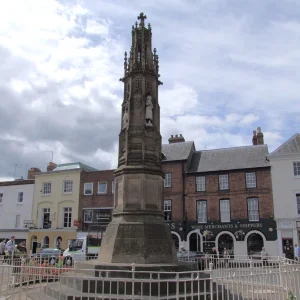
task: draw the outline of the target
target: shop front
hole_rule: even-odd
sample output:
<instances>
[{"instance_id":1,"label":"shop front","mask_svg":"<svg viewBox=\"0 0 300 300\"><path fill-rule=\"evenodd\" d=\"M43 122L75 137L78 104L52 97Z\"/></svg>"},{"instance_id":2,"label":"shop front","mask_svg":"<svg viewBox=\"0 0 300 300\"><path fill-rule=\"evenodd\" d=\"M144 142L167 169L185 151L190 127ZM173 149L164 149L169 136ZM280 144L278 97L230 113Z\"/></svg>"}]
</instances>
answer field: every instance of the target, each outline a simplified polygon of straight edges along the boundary
<instances>
[{"instance_id":1,"label":"shop front","mask_svg":"<svg viewBox=\"0 0 300 300\"><path fill-rule=\"evenodd\" d=\"M15 242L17 246L20 242L27 241L28 237L28 229L24 230L6 230L2 229L1 231L0 229L0 242L4 240L8 241L13 235L15 238Z\"/></svg>"},{"instance_id":2,"label":"shop front","mask_svg":"<svg viewBox=\"0 0 300 300\"><path fill-rule=\"evenodd\" d=\"M276 244L277 235L276 228L276 222L272 219L264 219L259 222L250 222L247 220L237 220L230 223L210 222L207 224L198 224L195 222L187 222L184 228L184 222L173 223L169 223L172 235L176 235L178 239L178 244L186 250L193 251L199 251L209 253L215 247L220 255L223 253L226 248L230 255L247 256L253 256L261 252L261 251L264 246L269 256L273 256L278 255Z\"/></svg>"},{"instance_id":3,"label":"shop front","mask_svg":"<svg viewBox=\"0 0 300 300\"><path fill-rule=\"evenodd\" d=\"M53 230L49 229L45 230L40 230L34 229L30 230L28 234L27 245L28 253L33 254L37 253L40 249L45 248L58 248L64 250L68 247L72 240L75 240L77 236L77 230L72 228L68 229L70 230L60 229Z\"/></svg>"},{"instance_id":4,"label":"shop front","mask_svg":"<svg viewBox=\"0 0 300 300\"><path fill-rule=\"evenodd\" d=\"M287 220L277 220L278 238L278 251L279 255L283 255L289 259L293 259L294 257L294 246L295 244L299 245L300 220L294 219L292 219Z\"/></svg>"}]
</instances>

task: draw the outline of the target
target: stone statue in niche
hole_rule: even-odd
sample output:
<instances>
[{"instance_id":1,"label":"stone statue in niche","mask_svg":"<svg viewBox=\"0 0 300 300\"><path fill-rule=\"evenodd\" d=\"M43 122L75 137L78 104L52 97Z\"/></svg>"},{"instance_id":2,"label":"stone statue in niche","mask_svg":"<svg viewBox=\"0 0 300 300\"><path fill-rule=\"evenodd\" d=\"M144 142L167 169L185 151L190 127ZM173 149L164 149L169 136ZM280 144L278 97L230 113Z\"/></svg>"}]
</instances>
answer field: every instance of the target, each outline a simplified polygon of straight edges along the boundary
<instances>
[{"instance_id":1,"label":"stone statue in niche","mask_svg":"<svg viewBox=\"0 0 300 300\"><path fill-rule=\"evenodd\" d=\"M129 125L128 107L128 100L124 105L124 112L122 122L123 122L122 125L122 129L127 129Z\"/></svg>"},{"instance_id":2,"label":"stone statue in niche","mask_svg":"<svg viewBox=\"0 0 300 300\"><path fill-rule=\"evenodd\" d=\"M154 107L152 102L152 98L149 94L146 99L146 106L145 121L146 121L145 125L148 127L152 127L153 125L153 109Z\"/></svg>"}]
</instances>

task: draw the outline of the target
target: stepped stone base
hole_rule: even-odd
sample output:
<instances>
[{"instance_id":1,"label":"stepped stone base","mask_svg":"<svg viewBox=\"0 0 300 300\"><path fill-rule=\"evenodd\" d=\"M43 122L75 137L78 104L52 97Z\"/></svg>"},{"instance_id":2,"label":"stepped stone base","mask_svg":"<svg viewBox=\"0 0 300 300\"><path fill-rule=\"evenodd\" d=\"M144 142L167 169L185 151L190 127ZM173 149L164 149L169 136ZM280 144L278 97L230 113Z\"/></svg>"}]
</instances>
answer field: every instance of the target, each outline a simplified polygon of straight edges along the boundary
<instances>
[{"instance_id":1,"label":"stepped stone base","mask_svg":"<svg viewBox=\"0 0 300 300\"><path fill-rule=\"evenodd\" d=\"M38 296L41 299L76 300L95 300L118 299L163 299L208 300L210 299L210 290L216 291L216 285L209 280L209 275L203 272L199 273L192 271L197 271L197 265L193 263L163 264L143 265L134 265L136 272L132 272L132 265L126 264L100 264L95 261L91 262L80 262L76 263L76 267L81 269L62 274L60 282L50 283L45 286L43 292ZM219 293L213 292L213 299L219 298L225 300L221 293L222 289L219 289ZM90 270L84 270L81 268L88 268ZM173 272L181 272L176 274Z\"/></svg>"}]
</instances>

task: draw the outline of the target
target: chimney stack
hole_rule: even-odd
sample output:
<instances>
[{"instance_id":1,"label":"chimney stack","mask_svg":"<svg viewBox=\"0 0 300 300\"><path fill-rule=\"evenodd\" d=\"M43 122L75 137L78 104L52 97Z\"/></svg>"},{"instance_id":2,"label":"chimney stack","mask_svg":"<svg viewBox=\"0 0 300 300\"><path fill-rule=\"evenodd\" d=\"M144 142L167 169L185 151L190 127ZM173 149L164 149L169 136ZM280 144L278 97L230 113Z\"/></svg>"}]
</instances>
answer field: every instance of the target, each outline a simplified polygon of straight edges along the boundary
<instances>
[{"instance_id":1,"label":"chimney stack","mask_svg":"<svg viewBox=\"0 0 300 300\"><path fill-rule=\"evenodd\" d=\"M52 162L49 162L48 166L47 167L47 172L53 171L57 166L58 165Z\"/></svg>"},{"instance_id":2,"label":"chimney stack","mask_svg":"<svg viewBox=\"0 0 300 300\"><path fill-rule=\"evenodd\" d=\"M263 134L261 130L261 127L258 127L257 130L257 144L259 145L263 145L264 143L264 138Z\"/></svg>"},{"instance_id":3,"label":"chimney stack","mask_svg":"<svg viewBox=\"0 0 300 300\"><path fill-rule=\"evenodd\" d=\"M252 143L253 145L257 145L257 137L256 130L253 130L253 134Z\"/></svg>"},{"instance_id":4,"label":"chimney stack","mask_svg":"<svg viewBox=\"0 0 300 300\"><path fill-rule=\"evenodd\" d=\"M174 135L170 135L172 136L168 139L169 143L170 144L174 143L185 142L185 140L183 136L182 135L181 133L178 137L177 133L174 137Z\"/></svg>"},{"instance_id":5,"label":"chimney stack","mask_svg":"<svg viewBox=\"0 0 300 300\"><path fill-rule=\"evenodd\" d=\"M255 129L253 132L253 136L252 141L253 145L262 145L264 144L264 140L263 133L261 131L261 127L258 127L256 131Z\"/></svg>"},{"instance_id":6,"label":"chimney stack","mask_svg":"<svg viewBox=\"0 0 300 300\"><path fill-rule=\"evenodd\" d=\"M27 179L34 179L34 175L36 175L36 174L41 172L41 170L37 168L33 167L28 170Z\"/></svg>"}]
</instances>

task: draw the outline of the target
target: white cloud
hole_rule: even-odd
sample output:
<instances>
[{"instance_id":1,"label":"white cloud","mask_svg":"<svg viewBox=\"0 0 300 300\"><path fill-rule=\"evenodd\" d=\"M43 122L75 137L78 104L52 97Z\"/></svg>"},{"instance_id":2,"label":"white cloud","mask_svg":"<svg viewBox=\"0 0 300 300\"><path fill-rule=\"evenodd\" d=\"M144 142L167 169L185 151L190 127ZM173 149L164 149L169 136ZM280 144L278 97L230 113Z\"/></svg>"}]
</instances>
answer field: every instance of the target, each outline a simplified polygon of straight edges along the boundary
<instances>
[{"instance_id":1,"label":"white cloud","mask_svg":"<svg viewBox=\"0 0 300 300\"><path fill-rule=\"evenodd\" d=\"M177 83L175 83L172 87L166 90L164 88L160 93L159 98L161 109L161 116L168 116L170 117L176 115L181 115L187 112L191 112L197 105L198 101L197 96L197 92L192 87Z\"/></svg>"}]
</instances>

